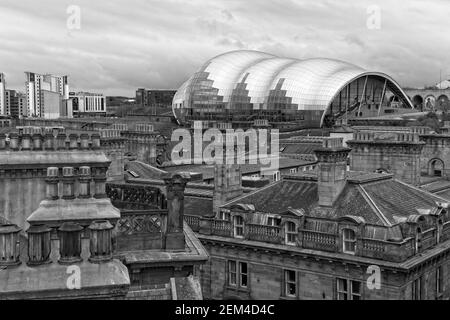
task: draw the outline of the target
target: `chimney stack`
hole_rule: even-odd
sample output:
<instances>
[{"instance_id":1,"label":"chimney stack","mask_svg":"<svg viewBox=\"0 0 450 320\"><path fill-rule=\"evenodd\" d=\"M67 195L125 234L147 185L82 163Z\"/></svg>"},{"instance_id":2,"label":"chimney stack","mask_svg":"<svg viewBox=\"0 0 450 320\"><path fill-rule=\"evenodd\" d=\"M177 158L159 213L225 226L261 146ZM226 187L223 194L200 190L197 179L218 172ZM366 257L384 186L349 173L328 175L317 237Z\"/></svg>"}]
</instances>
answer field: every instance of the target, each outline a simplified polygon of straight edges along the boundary
<instances>
[{"instance_id":1,"label":"chimney stack","mask_svg":"<svg viewBox=\"0 0 450 320\"><path fill-rule=\"evenodd\" d=\"M324 138L322 148L315 150L315 153L318 159L318 186L319 206L332 207L346 185L347 173L347 160L351 149L343 147L343 138Z\"/></svg>"},{"instance_id":2,"label":"chimney stack","mask_svg":"<svg viewBox=\"0 0 450 320\"><path fill-rule=\"evenodd\" d=\"M184 191L187 183L190 179L189 174L181 173L183 174L170 174L170 173L163 176L164 181L166 186L167 202L168 211L167 224L166 247L167 250L184 250L185 246L184 227Z\"/></svg>"}]
</instances>

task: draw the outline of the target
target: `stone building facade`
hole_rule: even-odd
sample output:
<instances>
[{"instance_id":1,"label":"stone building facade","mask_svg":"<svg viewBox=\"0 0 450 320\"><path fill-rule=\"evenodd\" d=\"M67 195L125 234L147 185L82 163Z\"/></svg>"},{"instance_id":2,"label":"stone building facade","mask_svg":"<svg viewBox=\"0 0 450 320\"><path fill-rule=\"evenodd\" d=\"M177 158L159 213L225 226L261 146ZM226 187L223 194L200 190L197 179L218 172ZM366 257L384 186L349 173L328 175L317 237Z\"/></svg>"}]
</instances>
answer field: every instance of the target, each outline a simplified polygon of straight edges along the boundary
<instances>
[{"instance_id":1,"label":"stone building facade","mask_svg":"<svg viewBox=\"0 0 450 320\"><path fill-rule=\"evenodd\" d=\"M204 297L210 299L335 299L348 300L371 299L450 299L449 265L450 217L448 211L449 204L447 200L395 179L392 174L363 173L345 170L345 158L350 150L341 146L343 142L325 138L323 147L316 151L319 162L317 175L296 175L235 199L220 207L220 211L216 216L185 217L210 254L210 261L202 267L200 272Z\"/></svg>"}]
</instances>

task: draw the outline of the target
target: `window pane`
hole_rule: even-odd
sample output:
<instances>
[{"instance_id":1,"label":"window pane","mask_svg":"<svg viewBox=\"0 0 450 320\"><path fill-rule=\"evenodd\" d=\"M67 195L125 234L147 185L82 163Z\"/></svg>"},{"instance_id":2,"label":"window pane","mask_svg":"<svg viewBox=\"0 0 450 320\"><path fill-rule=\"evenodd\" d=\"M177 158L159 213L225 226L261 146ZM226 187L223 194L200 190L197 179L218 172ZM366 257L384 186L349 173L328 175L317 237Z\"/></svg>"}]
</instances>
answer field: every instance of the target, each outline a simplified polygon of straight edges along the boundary
<instances>
[{"instance_id":1,"label":"window pane","mask_svg":"<svg viewBox=\"0 0 450 320\"><path fill-rule=\"evenodd\" d=\"M351 281L352 287L352 293L355 294L360 294L360 291L361 283L356 281Z\"/></svg>"},{"instance_id":2,"label":"window pane","mask_svg":"<svg viewBox=\"0 0 450 320\"><path fill-rule=\"evenodd\" d=\"M247 274L247 263L240 263L240 270L242 274Z\"/></svg>"},{"instance_id":3,"label":"window pane","mask_svg":"<svg viewBox=\"0 0 450 320\"><path fill-rule=\"evenodd\" d=\"M241 281L240 285L243 287L247 287L247 275L245 274L241 274Z\"/></svg>"}]
</instances>

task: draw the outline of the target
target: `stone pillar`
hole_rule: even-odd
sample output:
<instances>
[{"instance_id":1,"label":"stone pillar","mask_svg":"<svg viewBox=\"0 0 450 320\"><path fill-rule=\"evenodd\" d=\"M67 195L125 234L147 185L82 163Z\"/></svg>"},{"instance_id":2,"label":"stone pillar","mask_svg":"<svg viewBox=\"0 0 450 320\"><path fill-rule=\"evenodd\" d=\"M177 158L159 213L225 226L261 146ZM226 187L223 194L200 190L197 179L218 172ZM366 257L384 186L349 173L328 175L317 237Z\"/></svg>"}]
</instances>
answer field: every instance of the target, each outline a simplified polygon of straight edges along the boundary
<instances>
[{"instance_id":1,"label":"stone pillar","mask_svg":"<svg viewBox=\"0 0 450 320\"><path fill-rule=\"evenodd\" d=\"M185 250L185 239L183 227L184 221L184 192L186 185L190 178L189 174L167 174L163 176L166 186L168 212L167 223L166 246L166 250Z\"/></svg>"},{"instance_id":2,"label":"stone pillar","mask_svg":"<svg viewBox=\"0 0 450 320\"><path fill-rule=\"evenodd\" d=\"M59 231L60 247L60 256L59 263L64 264L70 264L82 261L81 254L81 231L84 229L76 223L72 222L66 222L57 230Z\"/></svg>"},{"instance_id":3,"label":"stone pillar","mask_svg":"<svg viewBox=\"0 0 450 320\"><path fill-rule=\"evenodd\" d=\"M74 168L72 167L64 167L63 170L63 177L62 179L63 183L62 194L63 192L62 198L66 200L71 200L75 198L74 191L75 178L74 175Z\"/></svg>"},{"instance_id":4,"label":"stone pillar","mask_svg":"<svg viewBox=\"0 0 450 320\"><path fill-rule=\"evenodd\" d=\"M17 225L9 224L4 225L0 225L0 266L16 266L21 264L20 257L19 234L21 230Z\"/></svg>"},{"instance_id":5,"label":"stone pillar","mask_svg":"<svg viewBox=\"0 0 450 320\"><path fill-rule=\"evenodd\" d=\"M91 197L90 190L90 184L92 179L91 176L91 172L90 167L84 166L79 168L79 177L78 179L79 183L78 198L85 199L89 198Z\"/></svg>"},{"instance_id":6,"label":"stone pillar","mask_svg":"<svg viewBox=\"0 0 450 320\"><path fill-rule=\"evenodd\" d=\"M50 257L51 251L51 228L47 227L44 225L35 225L30 227L27 231L28 237L28 253L29 261L26 263L31 266L36 265L41 265L51 263Z\"/></svg>"},{"instance_id":7,"label":"stone pillar","mask_svg":"<svg viewBox=\"0 0 450 320\"><path fill-rule=\"evenodd\" d=\"M95 221L89 226L90 232L90 256L89 261L95 263L106 262L112 260L112 230L114 227L107 221Z\"/></svg>"},{"instance_id":8,"label":"stone pillar","mask_svg":"<svg viewBox=\"0 0 450 320\"><path fill-rule=\"evenodd\" d=\"M47 168L47 176L46 181L47 185L46 190L46 195L48 200L57 200L59 197L58 190L59 176L59 169L56 167L51 167Z\"/></svg>"}]
</instances>

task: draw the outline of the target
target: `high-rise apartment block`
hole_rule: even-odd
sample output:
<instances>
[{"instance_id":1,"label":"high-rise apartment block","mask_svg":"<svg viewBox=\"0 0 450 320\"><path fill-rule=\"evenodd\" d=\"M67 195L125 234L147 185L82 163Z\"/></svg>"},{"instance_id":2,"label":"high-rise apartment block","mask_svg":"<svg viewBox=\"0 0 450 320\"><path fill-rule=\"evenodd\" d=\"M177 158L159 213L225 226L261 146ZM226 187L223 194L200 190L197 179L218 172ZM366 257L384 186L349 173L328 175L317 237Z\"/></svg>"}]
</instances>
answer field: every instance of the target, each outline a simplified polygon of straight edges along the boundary
<instances>
[{"instance_id":1,"label":"high-rise apartment block","mask_svg":"<svg viewBox=\"0 0 450 320\"><path fill-rule=\"evenodd\" d=\"M26 81L25 85L26 89L28 115L33 117L54 118L60 117L65 104L69 98L68 76L57 76L49 74L42 75L40 74L29 72L25 72L26 76Z\"/></svg>"},{"instance_id":2,"label":"high-rise apartment block","mask_svg":"<svg viewBox=\"0 0 450 320\"><path fill-rule=\"evenodd\" d=\"M15 90L6 89L5 93L6 101L6 114L7 114L14 118L21 118L26 116L27 114L27 99L26 95L22 93Z\"/></svg>"},{"instance_id":3,"label":"high-rise apartment block","mask_svg":"<svg viewBox=\"0 0 450 320\"><path fill-rule=\"evenodd\" d=\"M8 114L6 108L6 86L5 77L3 73L0 73L0 115L4 115Z\"/></svg>"}]
</instances>

